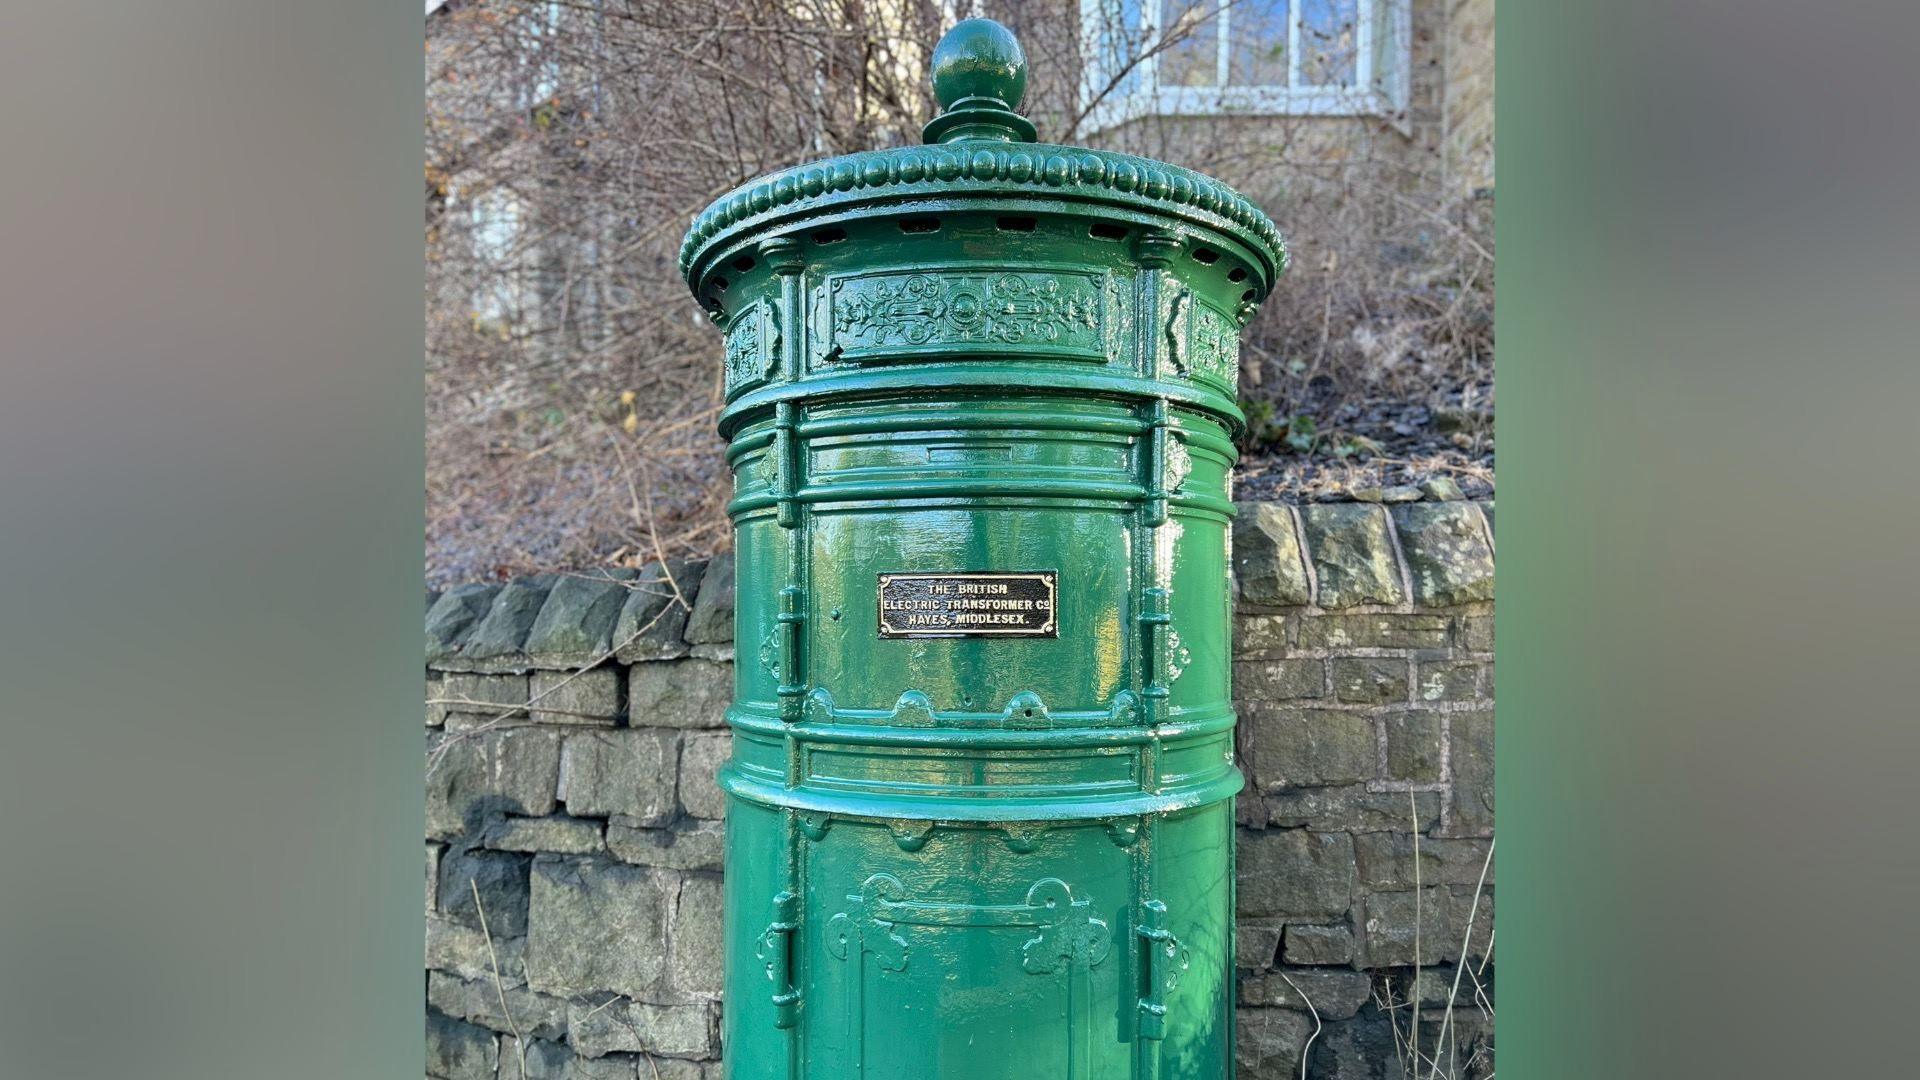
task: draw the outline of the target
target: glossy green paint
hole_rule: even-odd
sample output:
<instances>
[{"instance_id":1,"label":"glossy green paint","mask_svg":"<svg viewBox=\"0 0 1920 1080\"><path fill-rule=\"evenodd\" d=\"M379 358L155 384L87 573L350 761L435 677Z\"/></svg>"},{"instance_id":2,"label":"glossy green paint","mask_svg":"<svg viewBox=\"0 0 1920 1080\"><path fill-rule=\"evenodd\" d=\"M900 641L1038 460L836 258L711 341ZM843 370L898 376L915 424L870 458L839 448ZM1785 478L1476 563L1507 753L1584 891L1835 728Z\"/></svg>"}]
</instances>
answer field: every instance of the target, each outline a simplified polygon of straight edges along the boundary
<instances>
[{"instance_id":1,"label":"glossy green paint","mask_svg":"<svg viewBox=\"0 0 1920 1080\"><path fill-rule=\"evenodd\" d=\"M1014 113L1026 67L1012 36L993 22L967 20L936 51L935 88L946 112L927 126L930 145L851 156L776 174L719 200L690 230L682 260L691 288L725 330L727 403L720 422L735 477L737 685L728 791L726 1061L737 1080L1213 1079L1232 1075L1233 741L1229 654L1228 500L1240 328L1286 264L1283 244L1265 215L1217 182L1155 161L1031 143L1032 126ZM1054 572L1057 636L881 637L877 581L883 573Z\"/></svg>"}]
</instances>

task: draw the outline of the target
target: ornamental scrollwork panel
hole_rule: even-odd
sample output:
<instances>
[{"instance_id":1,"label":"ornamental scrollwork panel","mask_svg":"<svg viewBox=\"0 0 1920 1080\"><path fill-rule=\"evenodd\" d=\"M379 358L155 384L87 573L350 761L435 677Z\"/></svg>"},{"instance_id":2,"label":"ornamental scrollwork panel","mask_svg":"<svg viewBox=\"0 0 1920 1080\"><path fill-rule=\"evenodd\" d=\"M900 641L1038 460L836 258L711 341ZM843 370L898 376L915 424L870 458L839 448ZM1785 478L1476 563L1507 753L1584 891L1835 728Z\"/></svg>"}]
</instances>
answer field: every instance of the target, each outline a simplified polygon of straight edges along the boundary
<instances>
[{"instance_id":1,"label":"ornamental scrollwork panel","mask_svg":"<svg viewBox=\"0 0 1920 1080\"><path fill-rule=\"evenodd\" d=\"M848 908L829 918L826 929L827 951L837 959L851 959L862 953L873 954L884 969L898 971L906 969L913 948L905 933L974 928L1020 928L1026 931L1020 947L1022 969L1031 974L1049 974L1075 967L1086 971L1098 966L1111 950L1112 934L1108 923L1097 916L1090 898L1075 895L1070 885L1054 877L1033 882L1021 902L1012 904L979 904L943 901L912 896L899 879L884 873L869 877L858 892L846 896Z\"/></svg>"},{"instance_id":2,"label":"ornamental scrollwork panel","mask_svg":"<svg viewBox=\"0 0 1920 1080\"><path fill-rule=\"evenodd\" d=\"M1236 389L1240 343L1238 321L1200 300L1189 290L1183 288L1174 294L1169 305L1165 327L1167 351L1175 376L1190 379L1205 379L1229 391Z\"/></svg>"},{"instance_id":3,"label":"ornamental scrollwork panel","mask_svg":"<svg viewBox=\"0 0 1920 1080\"><path fill-rule=\"evenodd\" d=\"M1102 275L1062 271L1028 272L1004 269L891 273L833 278L826 289L831 343L824 361L856 362L906 356L977 351L993 356L1023 354L1104 362L1108 358L1109 305Z\"/></svg>"},{"instance_id":4,"label":"ornamental scrollwork panel","mask_svg":"<svg viewBox=\"0 0 1920 1080\"><path fill-rule=\"evenodd\" d=\"M1194 307L1191 328L1190 362L1194 376L1210 380L1228 389L1236 385L1240 340L1238 324L1230 317L1205 304L1199 304Z\"/></svg>"},{"instance_id":5,"label":"ornamental scrollwork panel","mask_svg":"<svg viewBox=\"0 0 1920 1080\"><path fill-rule=\"evenodd\" d=\"M777 308L769 301L761 300L739 313L725 333L725 372L727 393L732 394L744 388L770 379L777 364L780 346L780 332Z\"/></svg>"}]
</instances>

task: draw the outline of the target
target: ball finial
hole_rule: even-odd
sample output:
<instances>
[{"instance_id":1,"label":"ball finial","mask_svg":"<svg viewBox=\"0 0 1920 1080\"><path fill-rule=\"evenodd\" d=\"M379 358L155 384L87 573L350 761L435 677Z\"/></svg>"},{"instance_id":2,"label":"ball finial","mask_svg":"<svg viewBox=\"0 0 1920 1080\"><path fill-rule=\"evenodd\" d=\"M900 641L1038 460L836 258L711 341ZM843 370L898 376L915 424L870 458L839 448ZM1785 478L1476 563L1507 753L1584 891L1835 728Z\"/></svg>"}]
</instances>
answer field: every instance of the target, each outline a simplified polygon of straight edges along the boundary
<instances>
[{"instance_id":1,"label":"ball finial","mask_svg":"<svg viewBox=\"0 0 1920 1080\"><path fill-rule=\"evenodd\" d=\"M1018 108L1025 93L1027 62L1021 46L1008 27L986 18L971 18L959 22L940 39L933 53L931 69L934 94L943 109L950 109L970 99L986 99L1010 110Z\"/></svg>"}]
</instances>

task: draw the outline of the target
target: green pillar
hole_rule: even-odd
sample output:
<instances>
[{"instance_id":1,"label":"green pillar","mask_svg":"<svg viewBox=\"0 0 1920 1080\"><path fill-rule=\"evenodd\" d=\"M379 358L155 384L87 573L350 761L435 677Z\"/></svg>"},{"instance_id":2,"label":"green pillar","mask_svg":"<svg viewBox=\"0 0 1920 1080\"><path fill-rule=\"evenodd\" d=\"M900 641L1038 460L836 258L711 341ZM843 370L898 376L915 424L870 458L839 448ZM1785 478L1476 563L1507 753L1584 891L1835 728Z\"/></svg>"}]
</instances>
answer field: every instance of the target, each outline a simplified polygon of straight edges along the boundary
<instances>
[{"instance_id":1,"label":"green pillar","mask_svg":"<svg viewBox=\"0 0 1920 1080\"><path fill-rule=\"evenodd\" d=\"M1141 157L1036 143L1032 124L1016 113L1026 77L1021 47L1000 24L969 19L939 43L932 80L944 112L926 126L926 145L853 154L764 176L719 199L693 223L680 262L691 289L725 331L726 409L738 569L733 757L719 777L727 795L725 1055L735 1080L994 1080L1230 1077L1232 1070L1234 716L1230 690L1229 489L1240 329L1286 266L1284 241L1261 210L1215 179Z\"/></svg>"}]
</instances>

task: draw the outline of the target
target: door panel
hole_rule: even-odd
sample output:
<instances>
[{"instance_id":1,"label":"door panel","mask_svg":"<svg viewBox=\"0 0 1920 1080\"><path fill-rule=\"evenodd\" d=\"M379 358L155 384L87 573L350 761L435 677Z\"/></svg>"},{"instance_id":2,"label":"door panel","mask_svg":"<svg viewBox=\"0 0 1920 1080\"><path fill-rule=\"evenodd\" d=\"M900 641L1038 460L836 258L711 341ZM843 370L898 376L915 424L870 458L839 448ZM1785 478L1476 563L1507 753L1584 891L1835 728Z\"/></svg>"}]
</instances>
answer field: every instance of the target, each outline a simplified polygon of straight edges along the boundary
<instances>
[{"instance_id":1,"label":"door panel","mask_svg":"<svg viewBox=\"0 0 1920 1080\"><path fill-rule=\"evenodd\" d=\"M839 822L811 851L809 908L816 916L807 938L809 997L805 1030L807 1076L816 1080L1086 1080L1131 1077L1126 993L1133 958L1124 946L1129 885L1128 856L1097 827L1051 829L1036 842L987 828L935 829L917 851L903 850L899 837L920 838L879 823ZM853 1063L851 1073L830 1063Z\"/></svg>"}]
</instances>

